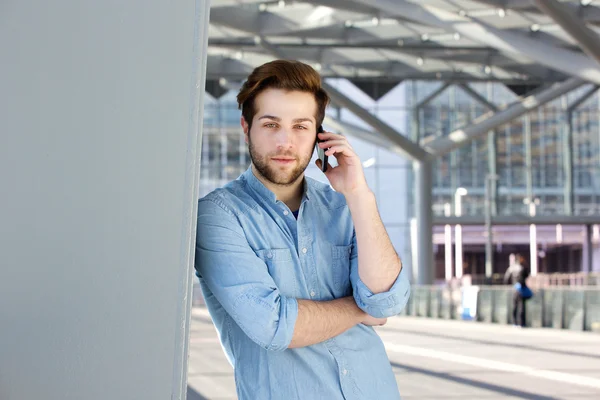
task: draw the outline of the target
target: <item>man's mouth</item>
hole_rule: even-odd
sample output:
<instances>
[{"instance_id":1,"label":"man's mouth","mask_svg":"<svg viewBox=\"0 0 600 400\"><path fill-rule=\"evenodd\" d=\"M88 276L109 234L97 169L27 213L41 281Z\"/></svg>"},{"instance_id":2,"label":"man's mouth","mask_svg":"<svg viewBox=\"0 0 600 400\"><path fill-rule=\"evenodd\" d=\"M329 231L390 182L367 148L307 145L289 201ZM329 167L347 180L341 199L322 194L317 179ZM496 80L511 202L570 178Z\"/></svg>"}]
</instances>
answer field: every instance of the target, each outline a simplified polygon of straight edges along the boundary
<instances>
[{"instance_id":1,"label":"man's mouth","mask_svg":"<svg viewBox=\"0 0 600 400\"><path fill-rule=\"evenodd\" d=\"M276 157L272 158L272 160L278 163L284 164L288 164L294 162L295 160L294 158L282 157Z\"/></svg>"}]
</instances>

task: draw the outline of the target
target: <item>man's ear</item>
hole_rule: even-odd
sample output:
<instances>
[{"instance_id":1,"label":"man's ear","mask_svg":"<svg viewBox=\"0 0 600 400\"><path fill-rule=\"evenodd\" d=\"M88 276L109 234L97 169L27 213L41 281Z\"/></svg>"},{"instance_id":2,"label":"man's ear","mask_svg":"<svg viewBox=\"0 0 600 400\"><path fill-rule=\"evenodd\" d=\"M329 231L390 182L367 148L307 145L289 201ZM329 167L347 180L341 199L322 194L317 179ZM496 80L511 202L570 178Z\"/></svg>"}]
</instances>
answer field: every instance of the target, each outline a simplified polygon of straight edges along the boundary
<instances>
[{"instance_id":1,"label":"man's ear","mask_svg":"<svg viewBox=\"0 0 600 400\"><path fill-rule=\"evenodd\" d=\"M241 126L243 130L244 134L245 143L248 144L249 125L248 124L243 116L242 116L240 120Z\"/></svg>"}]
</instances>

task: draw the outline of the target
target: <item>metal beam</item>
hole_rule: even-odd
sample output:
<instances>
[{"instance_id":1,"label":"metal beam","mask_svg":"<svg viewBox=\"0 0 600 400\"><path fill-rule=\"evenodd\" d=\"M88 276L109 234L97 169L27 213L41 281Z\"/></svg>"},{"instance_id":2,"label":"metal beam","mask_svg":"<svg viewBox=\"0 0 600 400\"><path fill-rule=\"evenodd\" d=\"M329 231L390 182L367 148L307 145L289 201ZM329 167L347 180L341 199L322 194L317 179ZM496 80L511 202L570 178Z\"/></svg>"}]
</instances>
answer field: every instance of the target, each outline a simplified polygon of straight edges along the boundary
<instances>
[{"instance_id":1,"label":"metal beam","mask_svg":"<svg viewBox=\"0 0 600 400\"><path fill-rule=\"evenodd\" d=\"M335 49L339 48L364 49L379 49L400 50L403 52L421 52L425 51L452 52L463 53L461 52L493 54L497 53L496 49L484 46L477 47L473 46L454 46L450 47L428 42L409 43L405 43L399 46L398 39L391 40L387 39L383 39L379 40L354 42L345 40L343 41L337 40L333 42L325 42L307 40L302 42L298 42L296 37L293 37L293 41L282 39L277 39L271 42L275 46L295 49L300 48ZM254 38L242 36L243 37L221 37L209 39L209 45L213 47L231 47L235 48L244 47L253 47L260 46ZM327 39L327 37L319 38L320 39Z\"/></svg>"},{"instance_id":2,"label":"metal beam","mask_svg":"<svg viewBox=\"0 0 600 400\"><path fill-rule=\"evenodd\" d=\"M346 108L370 126L388 140L403 150L403 155L414 161L419 161L427 159L430 155L426 152L417 144L411 141L389 125L378 118L325 81L322 84L323 89L328 93L332 101L337 105Z\"/></svg>"},{"instance_id":3,"label":"metal beam","mask_svg":"<svg viewBox=\"0 0 600 400\"><path fill-rule=\"evenodd\" d=\"M386 149L402 156L405 154L403 150L386 138L381 136L375 132L366 130L356 125L326 115L324 121L325 126L334 130L338 133L345 135L352 136L369 143Z\"/></svg>"},{"instance_id":4,"label":"metal beam","mask_svg":"<svg viewBox=\"0 0 600 400\"><path fill-rule=\"evenodd\" d=\"M402 0L362 0L391 17L395 16L413 20L419 23L440 28L450 32L457 32L467 38L510 54L515 54L521 57L526 57L539 63L572 76L600 84L600 66L581 53L559 48L553 45L520 33L499 29L474 18L463 16L431 6L425 5L421 3L417 4Z\"/></svg>"},{"instance_id":5,"label":"metal beam","mask_svg":"<svg viewBox=\"0 0 600 400\"><path fill-rule=\"evenodd\" d=\"M437 97L453 84L451 83L453 82L446 82L418 103L415 106L415 110L418 110L425 106Z\"/></svg>"},{"instance_id":6,"label":"metal beam","mask_svg":"<svg viewBox=\"0 0 600 400\"><path fill-rule=\"evenodd\" d=\"M579 98L569 106L568 111L572 112L580 106L592 96L597 92L600 87L600 86L595 85L587 91Z\"/></svg>"},{"instance_id":7,"label":"metal beam","mask_svg":"<svg viewBox=\"0 0 600 400\"><path fill-rule=\"evenodd\" d=\"M462 83L458 85L476 101L483 105L491 111L498 111L498 107L494 104L490 102L484 97L474 90L467 84L466 83Z\"/></svg>"},{"instance_id":8,"label":"metal beam","mask_svg":"<svg viewBox=\"0 0 600 400\"><path fill-rule=\"evenodd\" d=\"M492 112L485 114L473 122L473 124L462 129L457 130L444 137L438 137L423 146L427 151L436 156L439 156L460 147L474 139L479 137L494 129L519 117L524 114L541 106L583 85L585 82L578 78L572 78L562 83L556 85L537 94L526 98L509 106L501 111L494 113Z\"/></svg>"},{"instance_id":9,"label":"metal beam","mask_svg":"<svg viewBox=\"0 0 600 400\"><path fill-rule=\"evenodd\" d=\"M586 53L600 63L600 37L586 25L586 23L572 12L571 8L564 3L561 3L555 0L535 0L535 3L538 8L550 17L558 24L574 39L578 42L580 46Z\"/></svg>"},{"instance_id":10,"label":"metal beam","mask_svg":"<svg viewBox=\"0 0 600 400\"><path fill-rule=\"evenodd\" d=\"M420 115L421 109L451 86L451 82L447 82L435 90L430 94L414 106L412 113L412 132L411 139L416 143L420 143L420 129L421 117Z\"/></svg>"}]
</instances>

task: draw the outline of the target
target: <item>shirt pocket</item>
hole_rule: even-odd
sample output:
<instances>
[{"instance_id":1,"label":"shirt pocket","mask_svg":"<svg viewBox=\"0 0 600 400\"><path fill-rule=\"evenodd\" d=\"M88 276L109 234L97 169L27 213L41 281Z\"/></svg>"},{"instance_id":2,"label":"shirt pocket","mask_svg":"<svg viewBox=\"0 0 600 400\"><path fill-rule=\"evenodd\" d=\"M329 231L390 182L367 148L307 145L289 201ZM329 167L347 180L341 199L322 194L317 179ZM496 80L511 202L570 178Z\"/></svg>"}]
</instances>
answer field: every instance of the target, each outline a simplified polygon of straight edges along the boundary
<instances>
[{"instance_id":1,"label":"shirt pocket","mask_svg":"<svg viewBox=\"0 0 600 400\"><path fill-rule=\"evenodd\" d=\"M333 280L336 297L351 295L350 274L350 258L352 246L350 245L331 245L331 249L333 268Z\"/></svg>"},{"instance_id":2,"label":"shirt pocket","mask_svg":"<svg viewBox=\"0 0 600 400\"><path fill-rule=\"evenodd\" d=\"M285 248L281 249L264 249L255 251L256 255L266 264L269 274L273 279L281 295L288 297L297 297L298 292L295 267L295 263L290 249Z\"/></svg>"}]
</instances>

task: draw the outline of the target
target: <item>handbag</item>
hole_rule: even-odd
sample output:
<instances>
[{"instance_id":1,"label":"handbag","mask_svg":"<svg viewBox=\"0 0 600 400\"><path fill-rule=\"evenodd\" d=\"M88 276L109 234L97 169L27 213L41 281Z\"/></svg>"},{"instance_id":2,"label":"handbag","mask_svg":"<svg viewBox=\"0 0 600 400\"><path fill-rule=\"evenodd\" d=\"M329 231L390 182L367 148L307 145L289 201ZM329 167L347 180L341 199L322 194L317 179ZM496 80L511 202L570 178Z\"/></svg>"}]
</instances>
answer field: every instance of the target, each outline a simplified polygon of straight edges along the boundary
<instances>
[{"instance_id":1,"label":"handbag","mask_svg":"<svg viewBox=\"0 0 600 400\"><path fill-rule=\"evenodd\" d=\"M521 283L517 282L514 286L515 289L523 299L529 299L533 297L533 293L531 289L527 286L525 285L521 285Z\"/></svg>"}]
</instances>

